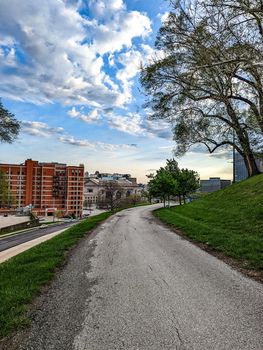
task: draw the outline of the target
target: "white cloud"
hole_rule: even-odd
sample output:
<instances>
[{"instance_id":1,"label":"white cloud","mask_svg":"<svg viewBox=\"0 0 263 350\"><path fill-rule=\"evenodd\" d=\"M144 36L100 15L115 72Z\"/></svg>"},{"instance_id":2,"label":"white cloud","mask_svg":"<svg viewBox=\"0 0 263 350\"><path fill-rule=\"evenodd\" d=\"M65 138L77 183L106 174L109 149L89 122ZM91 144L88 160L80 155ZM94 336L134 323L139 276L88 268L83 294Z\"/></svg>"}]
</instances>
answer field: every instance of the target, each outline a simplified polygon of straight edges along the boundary
<instances>
[{"instance_id":1,"label":"white cloud","mask_svg":"<svg viewBox=\"0 0 263 350\"><path fill-rule=\"evenodd\" d=\"M110 151L125 150L133 149L137 147L137 145L135 144L110 144L101 142L97 142L97 146L106 151Z\"/></svg>"},{"instance_id":2,"label":"white cloud","mask_svg":"<svg viewBox=\"0 0 263 350\"><path fill-rule=\"evenodd\" d=\"M54 136L52 135L60 134L64 132L64 129L61 127L51 127L47 124L42 122L32 121L22 121L22 132L29 134L33 136L40 136L45 137Z\"/></svg>"},{"instance_id":3,"label":"white cloud","mask_svg":"<svg viewBox=\"0 0 263 350\"><path fill-rule=\"evenodd\" d=\"M167 21L169 14L169 12L166 12L158 14L158 16L163 24L164 23Z\"/></svg>"},{"instance_id":4,"label":"white cloud","mask_svg":"<svg viewBox=\"0 0 263 350\"><path fill-rule=\"evenodd\" d=\"M113 0L109 1L101 0L90 0L89 3L89 7L91 11L94 16L100 18L104 18L110 16L116 12L116 11L125 10L126 8L122 0Z\"/></svg>"},{"instance_id":5,"label":"white cloud","mask_svg":"<svg viewBox=\"0 0 263 350\"><path fill-rule=\"evenodd\" d=\"M132 49L119 55L117 61L124 67L121 69L119 69L116 75L116 78L121 81L122 85L123 92L123 96L125 96L125 101L132 101L132 87L134 82L133 79L140 71L140 67L150 60L152 58L154 51L149 45L142 44L140 46L140 50Z\"/></svg>"},{"instance_id":6,"label":"white cloud","mask_svg":"<svg viewBox=\"0 0 263 350\"><path fill-rule=\"evenodd\" d=\"M126 81L132 78L139 72L141 63L143 58L143 56L141 52L137 50L129 50L129 51L122 54L118 56L118 62L122 64L124 68L118 70L117 75L117 79L121 80L122 81Z\"/></svg>"},{"instance_id":7,"label":"white cloud","mask_svg":"<svg viewBox=\"0 0 263 350\"><path fill-rule=\"evenodd\" d=\"M72 118L78 119L83 121L87 123L97 123L101 119L97 109L92 110L89 114L84 114L77 110L76 109L74 106L73 108L66 113Z\"/></svg>"},{"instance_id":8,"label":"white cloud","mask_svg":"<svg viewBox=\"0 0 263 350\"><path fill-rule=\"evenodd\" d=\"M140 116L140 114L136 113L129 113L123 116L121 115L116 115L110 112L107 117L110 128L118 130L122 132L134 135L139 135L149 137L157 137L169 140L171 140L172 136L172 128L171 124L165 121L154 120L150 120L145 117Z\"/></svg>"},{"instance_id":9,"label":"white cloud","mask_svg":"<svg viewBox=\"0 0 263 350\"><path fill-rule=\"evenodd\" d=\"M89 22L89 29L92 34L94 48L101 54L117 52L124 48L132 48L132 40L137 37L144 37L148 35L151 31L151 22L147 16L137 11L127 12L121 11L115 13L111 19L109 16L109 20L105 23L101 23L97 20L93 20Z\"/></svg>"},{"instance_id":10,"label":"white cloud","mask_svg":"<svg viewBox=\"0 0 263 350\"><path fill-rule=\"evenodd\" d=\"M72 136L61 136L60 138L59 136L59 141L61 141L63 143L69 144L75 146L86 147L92 150L95 150L95 144L90 142L87 140L78 140L76 139Z\"/></svg>"},{"instance_id":11,"label":"white cloud","mask_svg":"<svg viewBox=\"0 0 263 350\"><path fill-rule=\"evenodd\" d=\"M142 125L142 130L143 128L146 133L147 131L148 136L153 137L157 137L169 140L173 139L172 138L172 128L171 124L165 121L159 120L153 120L145 119L143 124Z\"/></svg>"},{"instance_id":12,"label":"white cloud","mask_svg":"<svg viewBox=\"0 0 263 350\"><path fill-rule=\"evenodd\" d=\"M100 150L112 152L120 150L124 150L133 149L137 146L134 144L111 144L100 142L92 142L88 140L82 140L76 139L72 136L62 136L58 139L63 143L69 144L74 146L85 147L91 150L97 151Z\"/></svg>"},{"instance_id":13,"label":"white cloud","mask_svg":"<svg viewBox=\"0 0 263 350\"><path fill-rule=\"evenodd\" d=\"M75 146L88 148L88 149L96 151L100 150L107 151L111 152L121 150L127 150L136 148L138 146L135 144L111 144L98 141L92 141L85 139L78 139L71 135L66 134L64 129L61 127L51 127L47 124L43 122L35 121L22 121L22 132L28 134L32 136L43 137L48 137L55 136L59 141L63 143L68 144ZM74 109L70 110L72 115L77 115L78 117L79 112Z\"/></svg>"},{"instance_id":14,"label":"white cloud","mask_svg":"<svg viewBox=\"0 0 263 350\"><path fill-rule=\"evenodd\" d=\"M16 65L15 49L12 46L10 49L4 50L5 49L0 47L0 60L1 64L3 61L7 67L15 67Z\"/></svg>"},{"instance_id":15,"label":"white cloud","mask_svg":"<svg viewBox=\"0 0 263 350\"><path fill-rule=\"evenodd\" d=\"M143 130L142 131L141 124L142 120L139 114L133 113L135 114L131 113L127 116L122 116L118 115L110 114L108 121L110 128L114 129L130 134L134 135L138 135L142 134Z\"/></svg>"},{"instance_id":16,"label":"white cloud","mask_svg":"<svg viewBox=\"0 0 263 350\"><path fill-rule=\"evenodd\" d=\"M122 0L105 0L89 1L88 5L95 17L91 20L81 15L77 10L85 5L79 1L42 0L1 0L0 5L0 42L2 46L0 54L0 62L2 69L0 75L0 90L3 97L36 103L49 103L57 101L69 104L84 104L102 108L120 106L128 100L122 88L112 75L108 74L103 58L105 54L109 55L131 47L134 38L143 38L151 32L151 24L149 18L144 14L137 11L128 11Z\"/></svg>"},{"instance_id":17,"label":"white cloud","mask_svg":"<svg viewBox=\"0 0 263 350\"><path fill-rule=\"evenodd\" d=\"M123 68L118 70L116 77L121 83L123 91L123 96L125 97L125 101L131 101L132 99L132 93L131 88L132 90L133 83L132 79L139 73L140 67L143 57L141 52L137 50L131 50L122 54L118 56L118 62L122 64Z\"/></svg>"},{"instance_id":18,"label":"white cloud","mask_svg":"<svg viewBox=\"0 0 263 350\"><path fill-rule=\"evenodd\" d=\"M225 148L219 149L215 152L211 154L207 153L207 155L208 157L212 157L220 159L225 159L229 161L231 161L233 157L233 152L230 148L229 146L229 149L223 149ZM207 152L207 150L205 151Z\"/></svg>"}]
</instances>

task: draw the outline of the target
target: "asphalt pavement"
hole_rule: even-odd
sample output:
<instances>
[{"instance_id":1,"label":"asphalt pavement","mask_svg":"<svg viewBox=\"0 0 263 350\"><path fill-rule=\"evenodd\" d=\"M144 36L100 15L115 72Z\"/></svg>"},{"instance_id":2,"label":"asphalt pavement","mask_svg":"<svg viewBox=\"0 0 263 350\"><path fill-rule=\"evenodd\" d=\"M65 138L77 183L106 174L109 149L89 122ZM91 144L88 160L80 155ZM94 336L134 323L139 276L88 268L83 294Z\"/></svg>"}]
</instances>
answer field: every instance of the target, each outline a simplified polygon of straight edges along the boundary
<instances>
[{"instance_id":1,"label":"asphalt pavement","mask_svg":"<svg viewBox=\"0 0 263 350\"><path fill-rule=\"evenodd\" d=\"M15 234L9 235L11 236L6 236L0 237L0 252L5 250L16 246L43 236L71 226L77 223L78 222L64 222L66 223L62 223L55 225L50 225L52 226L46 225L48 226L44 228L36 227L35 229L31 229Z\"/></svg>"},{"instance_id":2,"label":"asphalt pavement","mask_svg":"<svg viewBox=\"0 0 263 350\"><path fill-rule=\"evenodd\" d=\"M18 348L22 350L152 350L183 350L187 349L202 350L263 350L263 285L245 277L221 261L205 252L156 222L151 213L152 207L139 207L120 212L110 218L88 238L83 239L49 288L37 301L31 315L33 320L31 329Z\"/></svg>"}]
</instances>

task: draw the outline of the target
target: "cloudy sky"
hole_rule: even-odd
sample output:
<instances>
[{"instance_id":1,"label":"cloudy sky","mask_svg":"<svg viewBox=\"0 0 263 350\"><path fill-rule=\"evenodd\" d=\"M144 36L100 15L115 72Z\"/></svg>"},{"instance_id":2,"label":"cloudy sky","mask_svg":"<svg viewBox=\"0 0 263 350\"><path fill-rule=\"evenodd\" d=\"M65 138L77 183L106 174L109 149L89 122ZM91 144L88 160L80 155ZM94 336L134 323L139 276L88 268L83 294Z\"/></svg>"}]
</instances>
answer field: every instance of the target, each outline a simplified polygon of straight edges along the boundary
<instances>
[{"instance_id":1,"label":"cloudy sky","mask_svg":"<svg viewBox=\"0 0 263 350\"><path fill-rule=\"evenodd\" d=\"M173 144L170 126L162 122L154 122L147 119L148 111L143 108L144 98L139 82L139 74L140 64L147 62L154 53L154 43L157 32L168 9L168 3L164 0L19 0L0 0L0 95L2 102L22 123L22 131L17 141L11 145L1 144L0 162L22 163L27 157L42 161L54 161L77 165L84 162L86 171L117 172L130 173L142 182L146 182L145 175L165 164L165 160L172 157ZM197 170L203 179L212 176L220 176L224 178L231 178L231 163L222 152L212 157L196 148L179 160L179 166Z\"/></svg>"}]
</instances>

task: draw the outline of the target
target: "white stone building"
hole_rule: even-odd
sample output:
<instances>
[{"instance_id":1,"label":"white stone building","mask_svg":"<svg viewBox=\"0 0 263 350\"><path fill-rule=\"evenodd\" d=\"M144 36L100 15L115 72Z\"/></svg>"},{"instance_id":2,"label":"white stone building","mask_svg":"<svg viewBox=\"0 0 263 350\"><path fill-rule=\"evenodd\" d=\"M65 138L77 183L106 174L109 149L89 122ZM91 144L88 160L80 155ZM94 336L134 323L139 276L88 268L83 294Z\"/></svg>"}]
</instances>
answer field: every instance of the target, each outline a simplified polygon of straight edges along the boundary
<instances>
[{"instance_id":1,"label":"white stone building","mask_svg":"<svg viewBox=\"0 0 263 350\"><path fill-rule=\"evenodd\" d=\"M96 207L98 203L105 201L108 197L112 195L114 199L123 199L128 197L132 195L140 194L141 190L137 183L136 178L132 178L129 174L109 174L107 173L101 174L97 171L96 174L90 174L86 173L84 179L84 200L85 206L90 207Z\"/></svg>"}]
</instances>

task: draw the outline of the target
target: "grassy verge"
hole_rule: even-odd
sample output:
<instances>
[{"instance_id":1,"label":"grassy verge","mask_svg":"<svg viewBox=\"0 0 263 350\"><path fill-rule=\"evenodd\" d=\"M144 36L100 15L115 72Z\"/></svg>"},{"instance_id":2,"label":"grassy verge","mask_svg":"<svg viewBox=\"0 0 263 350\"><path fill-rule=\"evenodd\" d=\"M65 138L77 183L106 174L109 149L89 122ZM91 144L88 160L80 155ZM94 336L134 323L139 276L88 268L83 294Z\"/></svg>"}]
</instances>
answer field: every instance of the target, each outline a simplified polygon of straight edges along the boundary
<instances>
[{"instance_id":1,"label":"grassy verge","mask_svg":"<svg viewBox=\"0 0 263 350\"><path fill-rule=\"evenodd\" d=\"M168 224L182 230L185 235L194 241L203 243L237 260L241 263L241 267L263 270L263 174L233 185L227 188L208 195L192 203L187 204L180 207L178 206L167 209L160 209L155 211L155 215L163 221Z\"/></svg>"},{"instance_id":2,"label":"grassy verge","mask_svg":"<svg viewBox=\"0 0 263 350\"><path fill-rule=\"evenodd\" d=\"M94 228L101 222L113 214L109 212L106 212L99 215L91 217L72 227L55 237L14 257L0 265L0 338L5 337L13 331L29 324L30 320L26 316L27 307L34 297L40 293L42 286L51 281L55 272L55 269L61 265L65 258L65 252L74 246L79 240L82 237Z\"/></svg>"}]
</instances>

